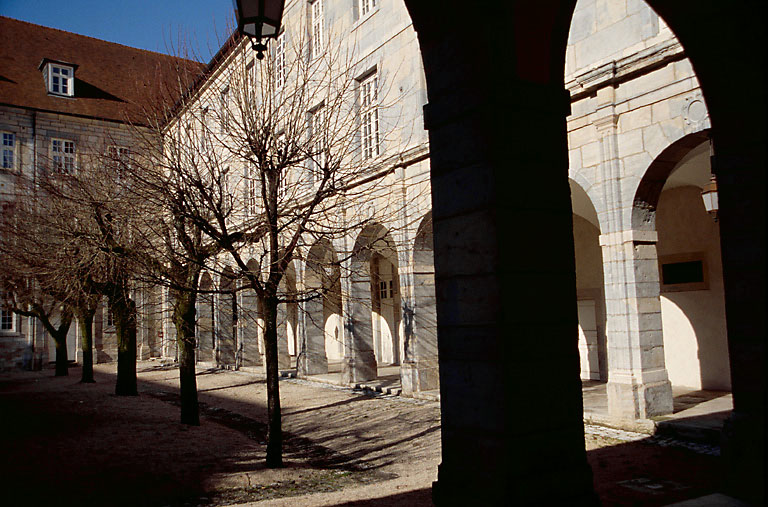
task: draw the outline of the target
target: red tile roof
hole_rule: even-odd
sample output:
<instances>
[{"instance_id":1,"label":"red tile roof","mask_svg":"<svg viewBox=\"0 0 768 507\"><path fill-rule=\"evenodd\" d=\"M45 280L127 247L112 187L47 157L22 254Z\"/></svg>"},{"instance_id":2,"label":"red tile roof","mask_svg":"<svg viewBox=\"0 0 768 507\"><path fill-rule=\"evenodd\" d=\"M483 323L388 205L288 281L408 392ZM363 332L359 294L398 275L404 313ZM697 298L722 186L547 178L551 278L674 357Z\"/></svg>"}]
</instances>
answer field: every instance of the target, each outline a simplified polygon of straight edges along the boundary
<instances>
[{"instance_id":1,"label":"red tile roof","mask_svg":"<svg viewBox=\"0 0 768 507\"><path fill-rule=\"evenodd\" d=\"M140 109L160 100L170 107L179 97L179 75L183 76L185 89L206 69L204 64L149 51L134 48L89 37L0 16L0 104L109 120L144 123ZM74 98L54 96L47 93L42 72L38 68L44 58L76 64Z\"/></svg>"}]
</instances>

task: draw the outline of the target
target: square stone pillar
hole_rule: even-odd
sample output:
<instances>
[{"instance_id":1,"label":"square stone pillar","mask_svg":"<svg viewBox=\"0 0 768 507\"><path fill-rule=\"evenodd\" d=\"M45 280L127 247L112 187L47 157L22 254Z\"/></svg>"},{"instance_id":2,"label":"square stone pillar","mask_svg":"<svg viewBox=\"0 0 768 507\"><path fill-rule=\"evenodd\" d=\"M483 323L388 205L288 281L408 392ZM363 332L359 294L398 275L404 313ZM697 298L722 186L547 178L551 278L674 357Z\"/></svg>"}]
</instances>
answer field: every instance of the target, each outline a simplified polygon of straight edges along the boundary
<instances>
[{"instance_id":1,"label":"square stone pillar","mask_svg":"<svg viewBox=\"0 0 768 507\"><path fill-rule=\"evenodd\" d=\"M660 299L660 288L656 249L657 235L656 231L622 231L600 236L600 243L603 250L604 276L607 324L606 328L609 372L607 389L609 415L621 419L646 419L654 416L672 413L673 407L672 390L665 367Z\"/></svg>"},{"instance_id":2,"label":"square stone pillar","mask_svg":"<svg viewBox=\"0 0 768 507\"><path fill-rule=\"evenodd\" d=\"M277 309L277 338L278 360L278 369L287 369L291 367L291 362L288 345L288 334L287 330L288 312L287 303L279 303Z\"/></svg>"},{"instance_id":3,"label":"square stone pillar","mask_svg":"<svg viewBox=\"0 0 768 507\"><path fill-rule=\"evenodd\" d=\"M325 349L325 330L324 295L321 294L316 298L303 303L303 310L299 313L303 316L304 322L302 338L303 344L301 348L298 365L298 374L302 376L322 374L328 373L328 362Z\"/></svg>"},{"instance_id":4,"label":"square stone pillar","mask_svg":"<svg viewBox=\"0 0 768 507\"><path fill-rule=\"evenodd\" d=\"M348 315L345 321L345 356L342 368L342 381L348 383L354 383L372 380L378 376L377 363L373 346L373 333L371 313L370 307L364 303L370 300L371 291L369 278L356 278L349 280L351 295L347 302Z\"/></svg>"}]
</instances>

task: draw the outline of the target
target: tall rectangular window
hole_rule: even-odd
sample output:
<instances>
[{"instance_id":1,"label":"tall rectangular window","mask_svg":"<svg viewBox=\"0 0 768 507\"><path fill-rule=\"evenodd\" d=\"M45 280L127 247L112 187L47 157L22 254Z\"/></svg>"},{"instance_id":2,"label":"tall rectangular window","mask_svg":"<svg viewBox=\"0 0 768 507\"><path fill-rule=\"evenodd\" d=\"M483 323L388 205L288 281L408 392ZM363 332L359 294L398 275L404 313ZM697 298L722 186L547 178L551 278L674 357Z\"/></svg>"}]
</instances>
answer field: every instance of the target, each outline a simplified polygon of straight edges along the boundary
<instances>
[{"instance_id":1,"label":"tall rectangular window","mask_svg":"<svg viewBox=\"0 0 768 507\"><path fill-rule=\"evenodd\" d=\"M360 13L361 17L365 16L374 10L378 3L378 0L360 0Z\"/></svg>"},{"instance_id":2,"label":"tall rectangular window","mask_svg":"<svg viewBox=\"0 0 768 507\"><path fill-rule=\"evenodd\" d=\"M311 54L312 58L319 57L324 46L324 33L323 4L323 0L316 0L311 3Z\"/></svg>"},{"instance_id":3,"label":"tall rectangular window","mask_svg":"<svg viewBox=\"0 0 768 507\"><path fill-rule=\"evenodd\" d=\"M73 174L76 168L75 157L75 143L72 141L61 139L52 139L51 146L51 158L53 167L53 171L59 174Z\"/></svg>"},{"instance_id":4,"label":"tall rectangular window","mask_svg":"<svg viewBox=\"0 0 768 507\"><path fill-rule=\"evenodd\" d=\"M16 139L15 134L8 132L2 132L2 169L15 169L15 155Z\"/></svg>"},{"instance_id":5,"label":"tall rectangular window","mask_svg":"<svg viewBox=\"0 0 768 507\"><path fill-rule=\"evenodd\" d=\"M275 76L275 86L276 90L280 90L285 83L286 75L285 50L285 32L284 32L278 36L275 43L275 58L274 62Z\"/></svg>"},{"instance_id":6,"label":"tall rectangular window","mask_svg":"<svg viewBox=\"0 0 768 507\"><path fill-rule=\"evenodd\" d=\"M258 203L258 197L260 194L260 181L257 169L252 166L246 165L244 169L245 189L244 187L246 212L249 214L256 214Z\"/></svg>"},{"instance_id":7,"label":"tall rectangular window","mask_svg":"<svg viewBox=\"0 0 768 507\"><path fill-rule=\"evenodd\" d=\"M230 87L225 87L221 92L219 97L220 101L220 110L221 132L229 131L230 119L229 88Z\"/></svg>"},{"instance_id":8,"label":"tall rectangular window","mask_svg":"<svg viewBox=\"0 0 768 507\"><path fill-rule=\"evenodd\" d=\"M363 159L368 159L376 157L380 154L380 142L378 108L378 80L375 72L360 82L360 115Z\"/></svg>"},{"instance_id":9,"label":"tall rectangular window","mask_svg":"<svg viewBox=\"0 0 768 507\"><path fill-rule=\"evenodd\" d=\"M312 111L309 115L309 129L310 142L312 146L310 164L310 180L313 184L321 179L321 171L325 168L327 153L327 135L325 121L325 111L322 105Z\"/></svg>"}]
</instances>

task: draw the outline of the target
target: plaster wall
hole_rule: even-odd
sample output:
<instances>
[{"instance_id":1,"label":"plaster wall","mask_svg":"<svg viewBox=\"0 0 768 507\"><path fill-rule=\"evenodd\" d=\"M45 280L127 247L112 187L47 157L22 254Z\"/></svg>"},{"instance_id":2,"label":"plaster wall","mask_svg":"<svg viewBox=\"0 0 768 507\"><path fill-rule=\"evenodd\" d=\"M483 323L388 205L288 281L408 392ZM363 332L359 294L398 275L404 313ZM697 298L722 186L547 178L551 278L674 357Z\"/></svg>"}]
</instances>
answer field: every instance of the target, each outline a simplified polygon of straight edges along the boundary
<instances>
[{"instance_id":1,"label":"plaster wall","mask_svg":"<svg viewBox=\"0 0 768 507\"><path fill-rule=\"evenodd\" d=\"M657 210L658 250L659 258L684 254L694 254L705 261L707 289L673 292L662 287L661 304L665 358L670 380L674 385L685 386L697 389L731 390L724 301L723 277L718 224L709 216L704 208L699 187L683 186L666 190L662 193Z\"/></svg>"}]
</instances>

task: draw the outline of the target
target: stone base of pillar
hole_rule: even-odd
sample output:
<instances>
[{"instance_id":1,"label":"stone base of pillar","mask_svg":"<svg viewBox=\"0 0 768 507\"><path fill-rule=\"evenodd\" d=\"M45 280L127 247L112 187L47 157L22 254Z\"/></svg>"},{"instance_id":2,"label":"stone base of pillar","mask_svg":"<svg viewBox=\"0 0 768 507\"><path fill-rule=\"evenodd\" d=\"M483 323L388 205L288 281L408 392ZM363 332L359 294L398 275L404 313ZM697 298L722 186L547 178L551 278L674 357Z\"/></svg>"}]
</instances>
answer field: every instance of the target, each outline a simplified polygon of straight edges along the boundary
<instances>
[{"instance_id":1,"label":"stone base of pillar","mask_svg":"<svg viewBox=\"0 0 768 507\"><path fill-rule=\"evenodd\" d=\"M401 366L401 379L402 393L405 395L411 395L414 393L424 391L439 389L439 378L437 360L434 361L405 362Z\"/></svg>"},{"instance_id":2,"label":"stone base of pillar","mask_svg":"<svg viewBox=\"0 0 768 507\"><path fill-rule=\"evenodd\" d=\"M765 419L763 415L759 416L734 411L725 422L721 435L721 444L722 454L726 469L726 487L728 494L754 505L765 505L765 491L764 487L765 469Z\"/></svg>"},{"instance_id":3,"label":"stone base of pillar","mask_svg":"<svg viewBox=\"0 0 768 507\"><path fill-rule=\"evenodd\" d=\"M325 354L320 354L305 352L299 356L297 370L298 376L303 376L324 374L328 374L328 362Z\"/></svg>"},{"instance_id":4,"label":"stone base of pillar","mask_svg":"<svg viewBox=\"0 0 768 507\"><path fill-rule=\"evenodd\" d=\"M357 352L355 358L345 358L342 363L342 383L353 383L369 381L376 379L378 374L377 369L377 362L373 351L365 351L363 352Z\"/></svg>"},{"instance_id":5,"label":"stone base of pillar","mask_svg":"<svg viewBox=\"0 0 768 507\"><path fill-rule=\"evenodd\" d=\"M673 398L671 384L668 380L658 382L638 384L608 381L607 386L608 410L610 417L629 420L646 419L651 417L669 414L673 413Z\"/></svg>"}]
</instances>

